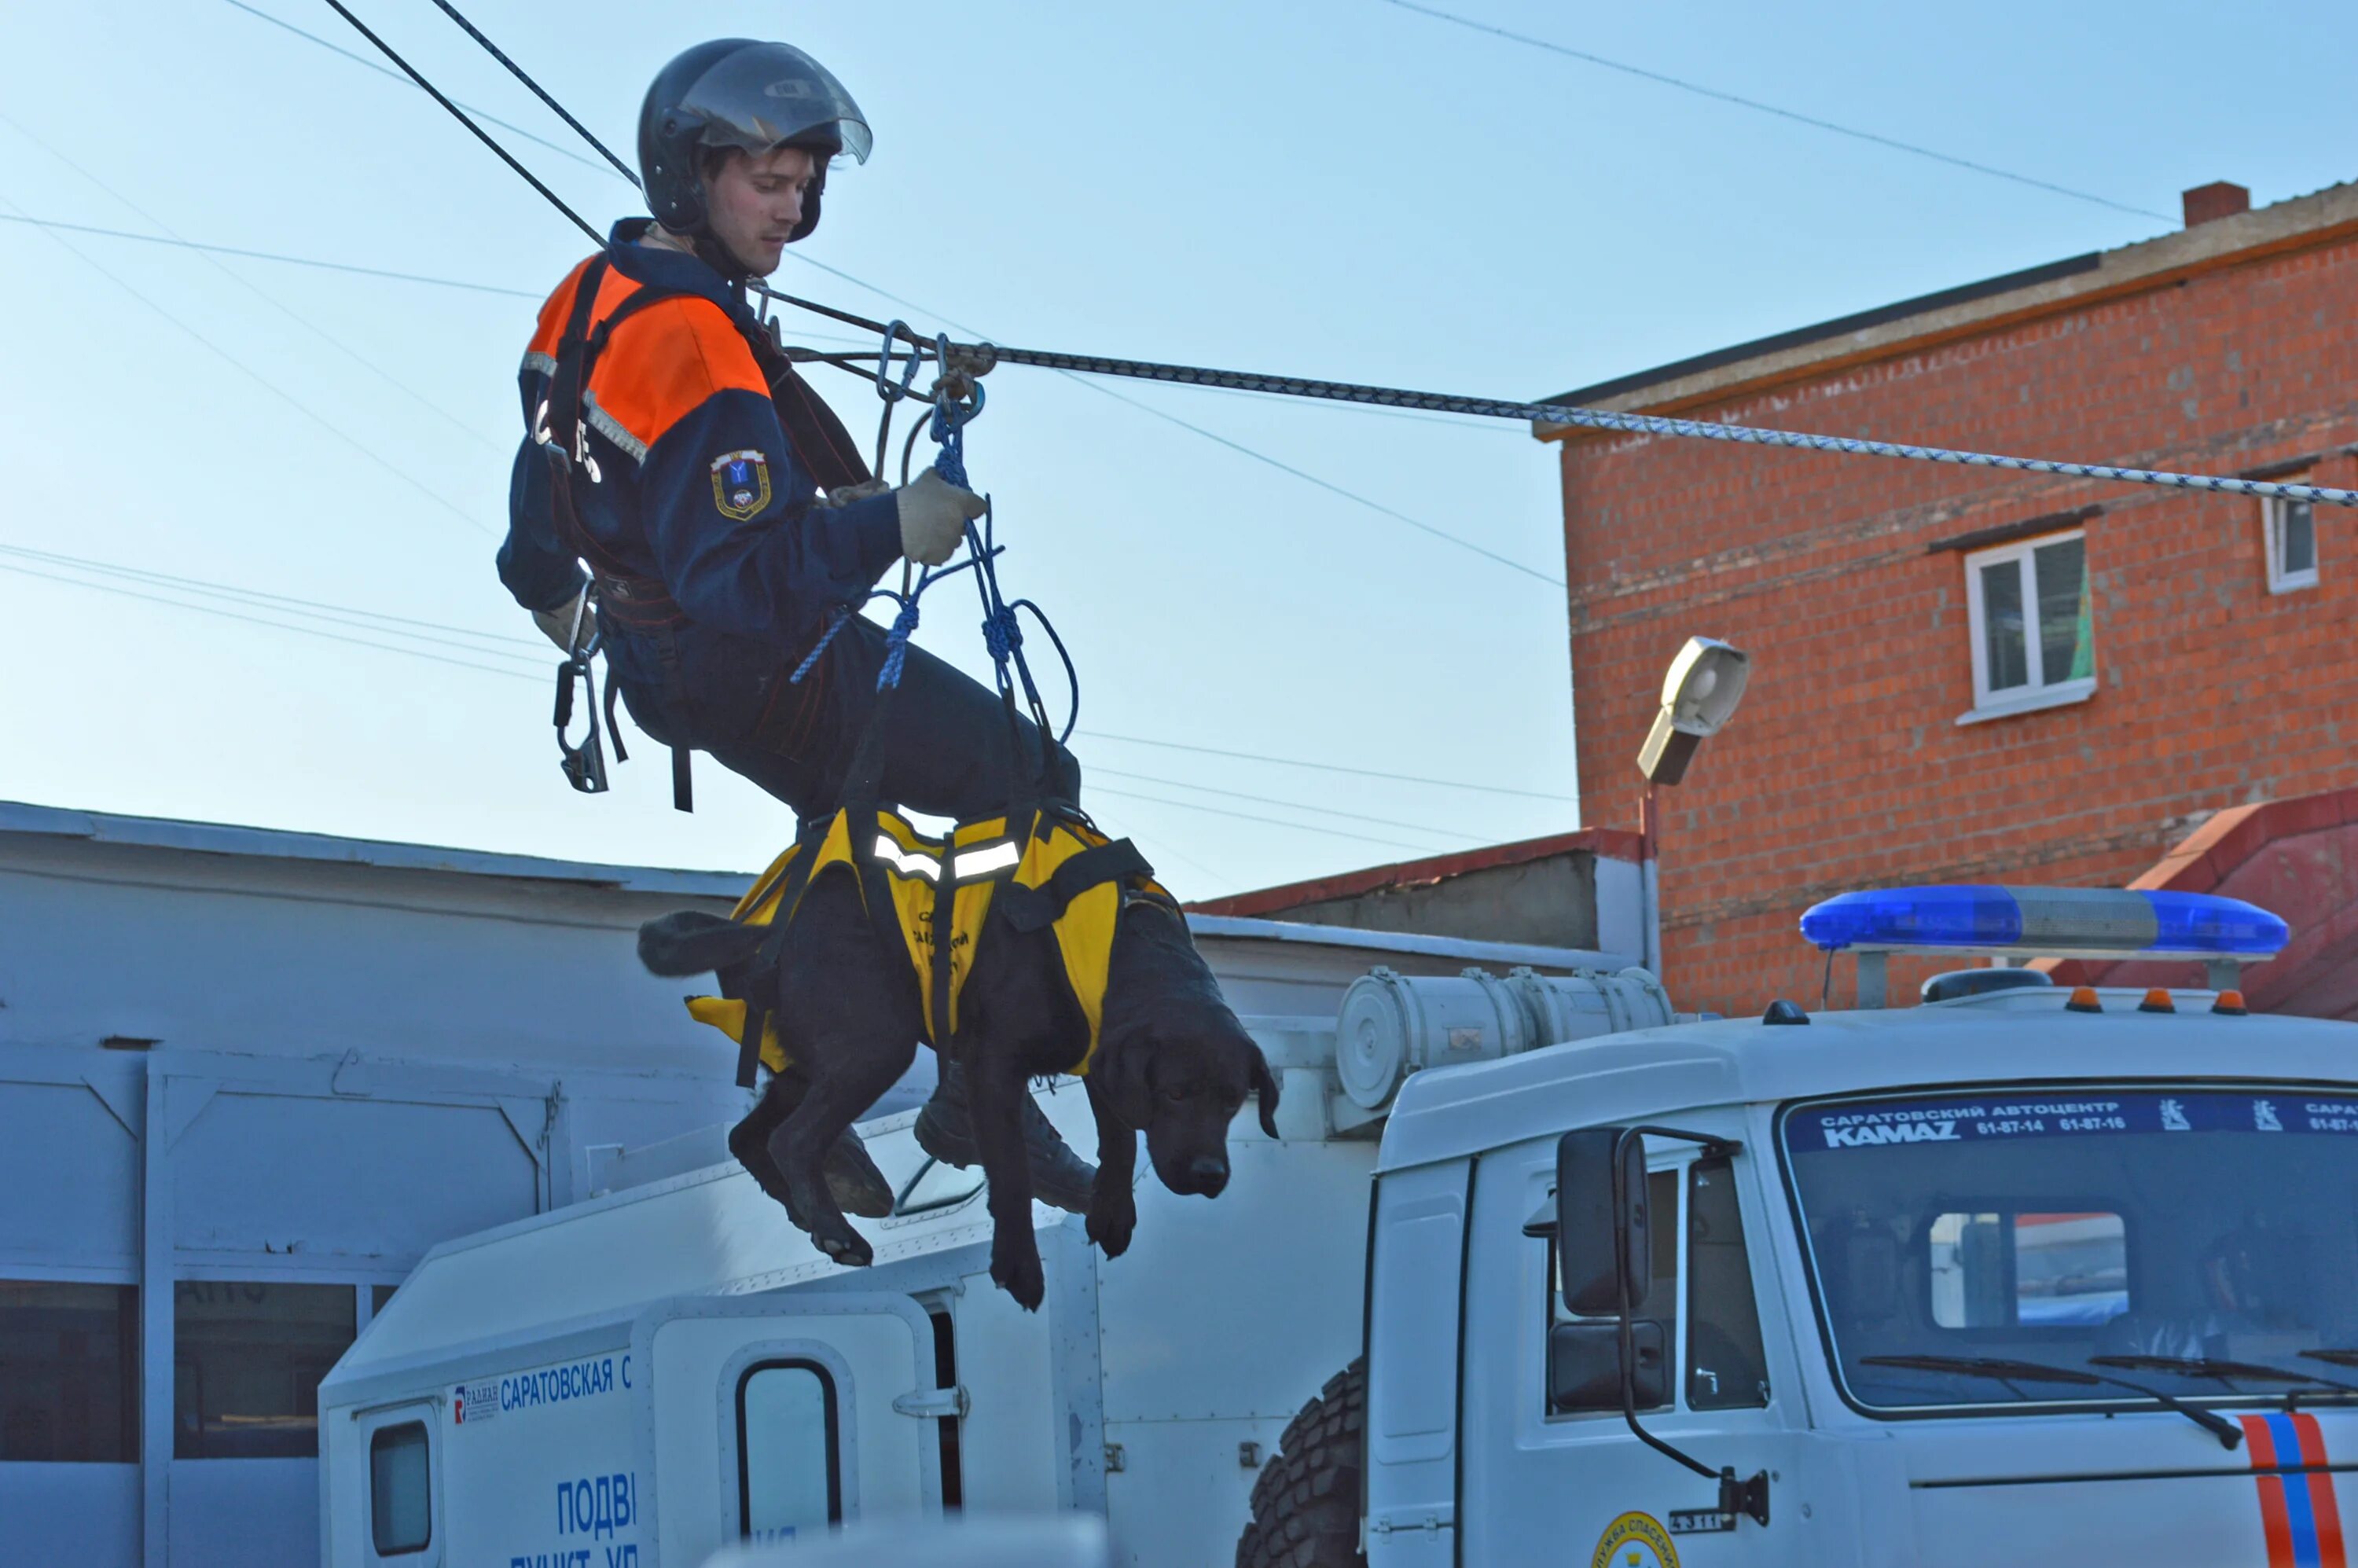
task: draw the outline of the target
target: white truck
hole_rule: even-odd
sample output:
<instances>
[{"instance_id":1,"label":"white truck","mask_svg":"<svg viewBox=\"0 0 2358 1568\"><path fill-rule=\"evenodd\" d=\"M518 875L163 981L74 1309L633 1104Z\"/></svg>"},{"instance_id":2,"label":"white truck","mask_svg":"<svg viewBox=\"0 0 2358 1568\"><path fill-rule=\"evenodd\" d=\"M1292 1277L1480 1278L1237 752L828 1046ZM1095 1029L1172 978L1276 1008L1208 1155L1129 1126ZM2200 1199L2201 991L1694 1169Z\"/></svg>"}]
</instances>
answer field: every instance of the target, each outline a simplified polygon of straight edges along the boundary
<instances>
[{"instance_id":1,"label":"white truck","mask_svg":"<svg viewBox=\"0 0 2358 1568\"><path fill-rule=\"evenodd\" d=\"M2066 992L2019 968L1961 970L1920 1007L1678 1022L1647 974L1408 976L1382 968L1354 981L1334 1017L1250 1020L1287 1080L1279 1141L1238 1119L1229 1191L1208 1205L1141 1186L1137 1244L1109 1263L1066 1217L1036 1211L1050 1295L1029 1315L991 1287L976 1173L926 1166L900 1116L863 1130L880 1167L908 1188L866 1271L827 1265L732 1165L661 1177L431 1253L321 1387L324 1560L331 1566L689 1568L719 1548L896 1515L1073 1509L1107 1515L1120 1562L1160 1565L1725 1564L1976 1564L2017 1561L2342 1564L2338 1484L2358 1455L2358 1028L2244 1015L2234 990ZM2201 955L2224 969L2281 946L2282 924L2233 901L1940 890L1836 909L1812 935L1877 974L1884 950ZM1068 1136L1088 1122L1080 1095L1043 1096Z\"/></svg>"}]
</instances>

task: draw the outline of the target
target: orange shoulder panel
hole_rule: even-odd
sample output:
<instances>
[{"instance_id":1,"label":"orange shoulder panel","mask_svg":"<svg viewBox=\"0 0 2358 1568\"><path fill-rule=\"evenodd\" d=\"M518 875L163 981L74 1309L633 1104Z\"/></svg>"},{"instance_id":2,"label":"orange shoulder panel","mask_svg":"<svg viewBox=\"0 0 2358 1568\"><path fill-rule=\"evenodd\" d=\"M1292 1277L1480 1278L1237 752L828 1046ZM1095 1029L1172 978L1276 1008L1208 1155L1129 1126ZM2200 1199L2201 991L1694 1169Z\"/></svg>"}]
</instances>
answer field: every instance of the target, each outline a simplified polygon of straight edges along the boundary
<instances>
[{"instance_id":1,"label":"orange shoulder panel","mask_svg":"<svg viewBox=\"0 0 2358 1568\"><path fill-rule=\"evenodd\" d=\"M584 272L597 257L586 257L573 268L540 308L535 330L527 347L527 356L537 355L553 359L575 299L576 289Z\"/></svg>"},{"instance_id":2,"label":"orange shoulder panel","mask_svg":"<svg viewBox=\"0 0 2358 1568\"><path fill-rule=\"evenodd\" d=\"M768 398L770 388L748 343L717 304L696 297L676 297L650 306L622 323L591 371L590 391L600 408L648 449L682 418L719 392L742 389ZM601 291L597 316L611 308Z\"/></svg>"}]
</instances>

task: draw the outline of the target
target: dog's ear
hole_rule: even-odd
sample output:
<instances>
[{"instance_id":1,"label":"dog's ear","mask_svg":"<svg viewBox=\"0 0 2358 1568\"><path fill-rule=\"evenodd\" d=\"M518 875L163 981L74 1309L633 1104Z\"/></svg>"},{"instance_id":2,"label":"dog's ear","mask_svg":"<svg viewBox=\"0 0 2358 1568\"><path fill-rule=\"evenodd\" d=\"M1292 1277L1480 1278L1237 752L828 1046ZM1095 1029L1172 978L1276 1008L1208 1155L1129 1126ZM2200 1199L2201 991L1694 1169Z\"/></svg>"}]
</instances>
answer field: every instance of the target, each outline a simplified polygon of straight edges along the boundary
<instances>
[{"instance_id":1,"label":"dog's ear","mask_svg":"<svg viewBox=\"0 0 2358 1568\"><path fill-rule=\"evenodd\" d=\"M636 947L641 963L652 973L670 978L720 970L743 962L756 954L768 934L765 927L746 925L700 911L679 911L648 921L641 925Z\"/></svg>"},{"instance_id":2,"label":"dog's ear","mask_svg":"<svg viewBox=\"0 0 2358 1568\"><path fill-rule=\"evenodd\" d=\"M1253 1047L1251 1055L1253 1082L1260 1124L1266 1135L1273 1141L1280 1137L1274 1113L1280 1099L1279 1085L1263 1054L1257 1047Z\"/></svg>"}]
</instances>

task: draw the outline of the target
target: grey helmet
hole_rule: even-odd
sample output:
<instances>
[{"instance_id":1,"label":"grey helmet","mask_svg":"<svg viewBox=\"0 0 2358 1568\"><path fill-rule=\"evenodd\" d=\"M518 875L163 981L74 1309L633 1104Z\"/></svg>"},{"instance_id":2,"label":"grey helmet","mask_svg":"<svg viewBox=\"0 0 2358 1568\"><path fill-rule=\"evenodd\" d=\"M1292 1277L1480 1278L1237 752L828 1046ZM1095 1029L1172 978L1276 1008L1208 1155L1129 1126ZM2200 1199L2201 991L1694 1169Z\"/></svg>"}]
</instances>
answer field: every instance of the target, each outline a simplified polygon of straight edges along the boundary
<instances>
[{"instance_id":1,"label":"grey helmet","mask_svg":"<svg viewBox=\"0 0 2358 1568\"><path fill-rule=\"evenodd\" d=\"M871 149L872 135L856 103L832 74L804 52L782 43L728 38L699 44L679 54L658 73L645 96L639 122L639 163L650 211L665 229L694 235L706 230L707 211L698 157L702 149L737 147L759 155L790 145L817 154L814 175L792 243L804 238L817 226L827 157L845 153L863 163Z\"/></svg>"}]
</instances>

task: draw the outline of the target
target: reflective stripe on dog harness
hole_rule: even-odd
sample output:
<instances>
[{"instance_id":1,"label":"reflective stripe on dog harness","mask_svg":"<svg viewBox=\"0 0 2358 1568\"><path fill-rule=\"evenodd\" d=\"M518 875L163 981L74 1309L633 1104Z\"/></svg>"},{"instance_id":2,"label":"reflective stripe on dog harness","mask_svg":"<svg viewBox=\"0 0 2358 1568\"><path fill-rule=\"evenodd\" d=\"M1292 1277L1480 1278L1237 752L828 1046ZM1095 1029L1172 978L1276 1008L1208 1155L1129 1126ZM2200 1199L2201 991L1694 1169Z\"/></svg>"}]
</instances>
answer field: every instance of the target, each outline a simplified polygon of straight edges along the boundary
<instances>
[{"instance_id":1,"label":"reflective stripe on dog harness","mask_svg":"<svg viewBox=\"0 0 2358 1568\"><path fill-rule=\"evenodd\" d=\"M1110 840L1079 817L1048 810L1033 814L1019 839L1004 816L958 826L946 841L924 836L894 812L877 810L871 829L839 810L816 838L796 842L773 861L730 914L737 922L765 926L793 922L812 882L838 865L853 871L866 912L880 928L897 932L918 980L927 1043L941 1050L957 1028L957 1003L994 908L1017 932L1053 931L1067 987L1087 1022L1087 1048L1068 1072L1085 1074L1098 1044L1113 938L1126 888L1176 907L1170 894L1152 881L1152 868L1129 840ZM732 998L688 998L689 1013L741 1043L741 1082L750 1084L754 1056L775 1072L787 1065L772 1017L765 1016L755 1049L745 1049L746 1002ZM866 870L878 872L889 900L889 911L873 907ZM945 925L949 932L946 987L936 981L946 964L935 940Z\"/></svg>"}]
</instances>

